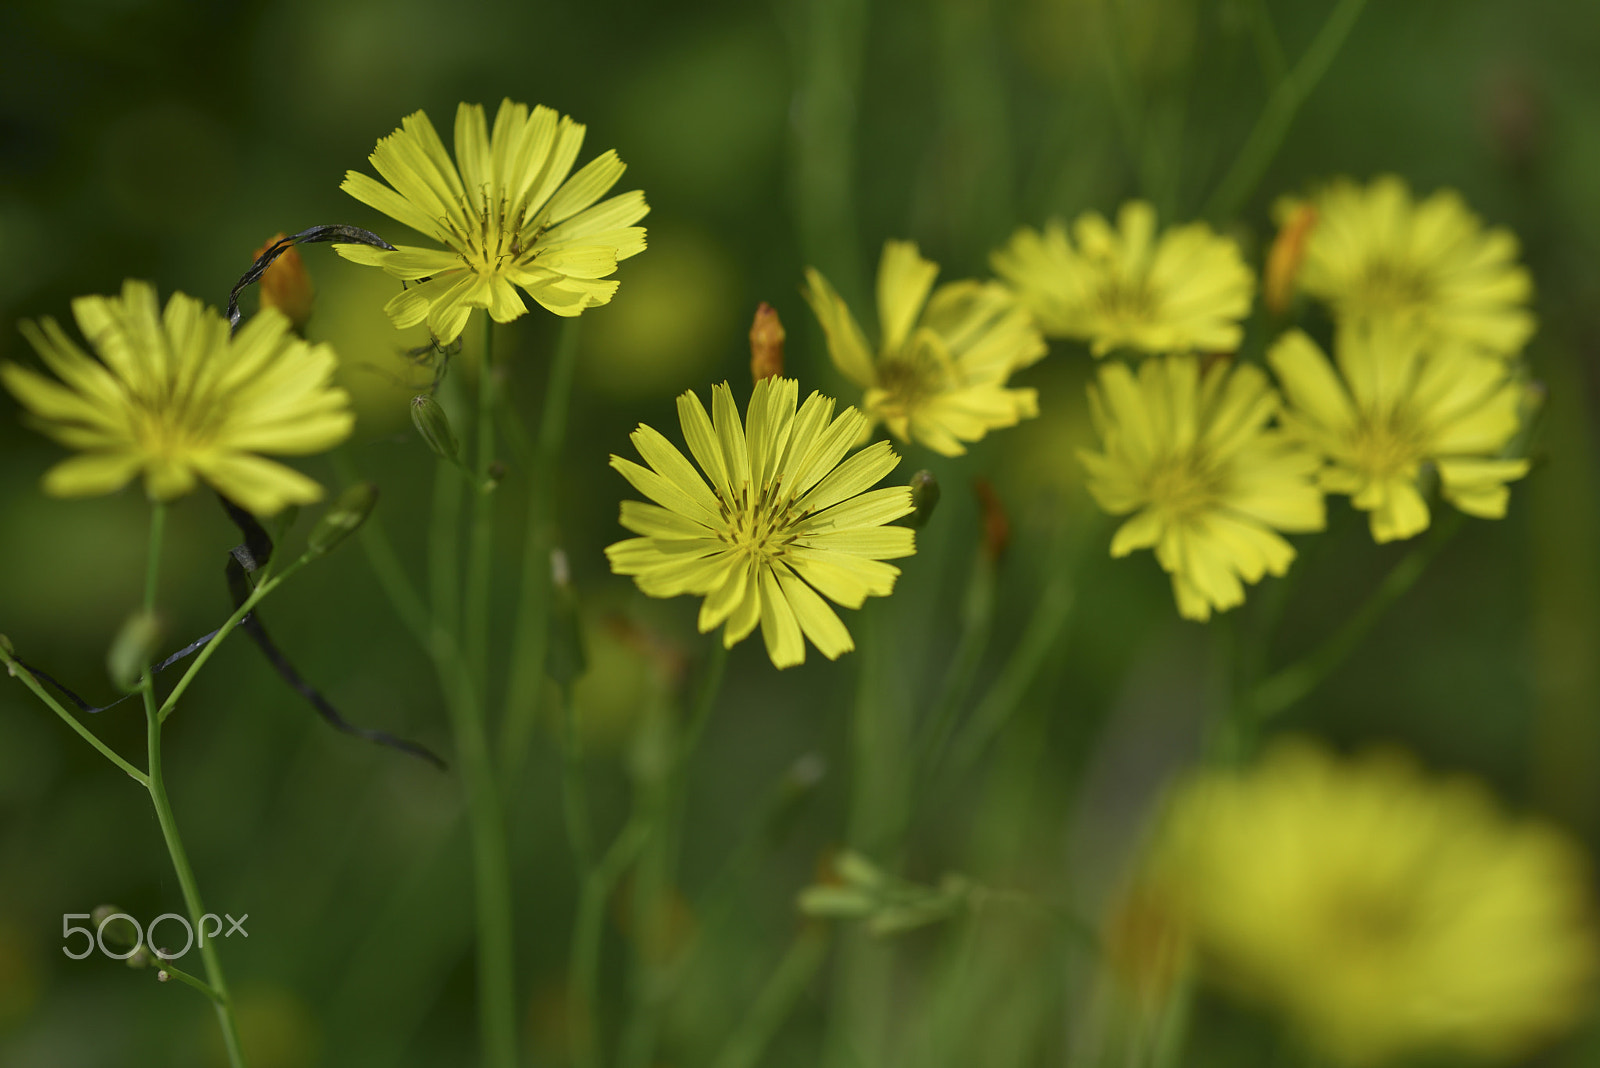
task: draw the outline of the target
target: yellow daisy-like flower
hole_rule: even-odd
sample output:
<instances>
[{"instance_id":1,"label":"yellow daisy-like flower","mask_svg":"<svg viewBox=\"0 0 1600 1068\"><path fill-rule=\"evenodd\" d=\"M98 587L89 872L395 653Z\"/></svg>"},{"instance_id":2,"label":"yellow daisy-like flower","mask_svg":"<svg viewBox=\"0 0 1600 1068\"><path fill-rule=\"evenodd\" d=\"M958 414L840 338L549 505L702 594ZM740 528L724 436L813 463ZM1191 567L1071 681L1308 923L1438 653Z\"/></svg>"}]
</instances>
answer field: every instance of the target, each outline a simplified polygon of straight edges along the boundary
<instances>
[{"instance_id":1,"label":"yellow daisy-like flower","mask_svg":"<svg viewBox=\"0 0 1600 1068\"><path fill-rule=\"evenodd\" d=\"M545 106L529 107L504 100L490 134L481 105L460 104L456 117L454 163L424 111L407 116L398 130L379 141L370 161L393 189L362 173L348 172L342 188L357 199L448 247L443 250L401 245L394 251L353 244L335 244L335 250L349 260L378 267L413 284L390 301L386 309L397 327L406 328L424 322L441 344L459 337L473 308L485 308L496 322L511 322L527 310L518 288L547 310L566 317L609 302L619 285L611 276L619 261L645 250L645 228L634 225L649 212L642 191L632 191L596 203L620 178L626 166L609 150L569 177L587 128Z\"/></svg>"},{"instance_id":2,"label":"yellow daisy-like flower","mask_svg":"<svg viewBox=\"0 0 1600 1068\"><path fill-rule=\"evenodd\" d=\"M845 459L869 423L854 407L834 417L835 401L814 392L797 411L797 381L774 377L756 381L744 426L727 383L714 387L711 417L692 390L677 398L684 438L706 478L662 434L643 424L631 436L647 467L613 455L610 464L653 503L622 501L621 524L639 536L613 544L606 551L614 572L634 577L641 591L652 597L705 596L698 620L702 634L722 625L724 646L732 647L760 624L770 658L779 669L804 662L806 638L831 660L854 648L850 633L822 597L858 609L867 597L890 594L900 569L882 561L914 554L914 533L907 527L885 525L914 511L909 487L871 488L900 462L887 442L874 443Z\"/></svg>"},{"instance_id":3,"label":"yellow daisy-like flower","mask_svg":"<svg viewBox=\"0 0 1600 1068\"><path fill-rule=\"evenodd\" d=\"M83 454L60 463L45 474L44 490L54 496L88 496L112 492L142 473L148 496L165 501L190 493L200 480L256 515L270 515L286 505L317 501L323 493L316 481L256 453L301 455L327 450L350 435L354 421L346 392L331 385L338 359L327 345L310 345L292 336L286 316L266 308L230 339L228 323L219 312L184 294L173 294L162 312L153 285L129 280L118 297L86 296L72 302L77 324L100 360L85 354L53 319L22 323L22 331L57 380L15 364L0 365L0 380L28 411L41 431Z\"/></svg>"},{"instance_id":4,"label":"yellow daisy-like flower","mask_svg":"<svg viewBox=\"0 0 1600 1068\"><path fill-rule=\"evenodd\" d=\"M1132 201L1121 206L1115 230L1099 213L1085 213L1074 222L1072 238L1059 220L1048 224L1042 234L1030 228L1019 229L1006 247L991 256L993 269L1008 282L1048 336L1088 340L1096 358L1121 347L1152 353L1189 352L1233 352L1241 341L1240 321L1249 315L1255 279L1234 241L1216 234L1205 223L1192 223L1169 229L1157 238L1155 209L1145 201Z\"/></svg>"},{"instance_id":5,"label":"yellow daisy-like flower","mask_svg":"<svg viewBox=\"0 0 1600 1068\"><path fill-rule=\"evenodd\" d=\"M1319 478L1325 491L1350 495L1354 506L1370 512L1371 532L1377 543L1408 538L1428 528L1431 513L1419 486L1426 464L1437 472L1443 496L1464 513L1483 518L1503 518L1510 495L1506 483L1528 473L1528 461L1500 456L1519 429L1522 390L1510 363L1458 345L1425 349L1420 334L1390 319L1346 323L1336 337L1337 372L1317 345L1301 331L1290 331L1273 346L1268 358L1290 403L1282 419L1286 429L1328 458Z\"/></svg>"},{"instance_id":6,"label":"yellow daisy-like flower","mask_svg":"<svg viewBox=\"0 0 1600 1068\"><path fill-rule=\"evenodd\" d=\"M820 273L808 267L804 294L823 328L830 356L840 371L864 391L862 406L873 422L883 422L900 441L915 440L948 457L965 453L964 443L979 441L988 431L1011 426L1038 413L1036 390L1006 386L1010 374L1041 359L1047 348L1027 314L1001 285L972 280L949 283L932 290L939 266L922 258L915 243L891 240L885 244L877 280L877 300L881 340L876 359L848 306Z\"/></svg>"},{"instance_id":7,"label":"yellow daisy-like flower","mask_svg":"<svg viewBox=\"0 0 1600 1068\"><path fill-rule=\"evenodd\" d=\"M1110 547L1113 558L1153 546L1158 563L1170 574L1179 611L1186 618L1200 620L1244 602L1242 582L1257 583L1265 574L1283 575L1296 552L1277 532L1314 532L1326 526L1323 496L1313 480L1320 461L1314 453L1267 426L1280 405L1278 397L1259 368L1218 360L1203 370L1198 356L1172 356L1145 360L1135 373L1119 361L1100 369L1098 386L1090 386L1091 413L1103 450L1078 454L1088 471L1088 489L1109 515L1132 515L1115 533Z\"/></svg>"},{"instance_id":8,"label":"yellow daisy-like flower","mask_svg":"<svg viewBox=\"0 0 1600 1068\"><path fill-rule=\"evenodd\" d=\"M1189 930L1206 973L1248 998L1280 1009L1330 1060L1359 1067L1429 1053L1511 1058L1561 1031L1592 1006L1597 949L1587 866L1576 845L1548 826L1507 819L1475 783L1428 778L1395 753L1342 761L1305 742L1278 743L1254 769L1202 774L1176 791L1153 856L1153 879Z\"/></svg>"},{"instance_id":9,"label":"yellow daisy-like flower","mask_svg":"<svg viewBox=\"0 0 1600 1068\"><path fill-rule=\"evenodd\" d=\"M1498 356L1519 352L1536 327L1527 306L1533 290L1529 273L1517 263L1518 243L1511 231L1498 228L1486 230L1455 191L1443 190L1416 204L1402 179L1385 175L1364 188L1344 178L1312 198L1318 217L1309 239L1298 283L1306 292L1329 303L1339 317L1396 316L1413 322L1430 342L1466 342ZM1277 211L1286 219L1296 204L1286 200Z\"/></svg>"}]
</instances>

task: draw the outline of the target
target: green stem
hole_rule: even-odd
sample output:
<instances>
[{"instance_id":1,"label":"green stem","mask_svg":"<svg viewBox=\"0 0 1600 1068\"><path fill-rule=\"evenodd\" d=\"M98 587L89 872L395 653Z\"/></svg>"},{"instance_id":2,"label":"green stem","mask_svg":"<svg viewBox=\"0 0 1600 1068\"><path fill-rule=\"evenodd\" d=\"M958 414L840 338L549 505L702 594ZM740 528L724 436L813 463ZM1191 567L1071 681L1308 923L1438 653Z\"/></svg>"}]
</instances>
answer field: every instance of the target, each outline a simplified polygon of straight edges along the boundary
<instances>
[{"instance_id":1,"label":"green stem","mask_svg":"<svg viewBox=\"0 0 1600 1068\"><path fill-rule=\"evenodd\" d=\"M27 687L69 727L108 760L142 786L149 786L145 774L119 755L91 732L77 718L72 715L47 691L42 687L38 680L11 655L4 645L0 642L0 662L12 676L20 678Z\"/></svg>"},{"instance_id":2,"label":"green stem","mask_svg":"<svg viewBox=\"0 0 1600 1068\"><path fill-rule=\"evenodd\" d=\"M1346 622L1309 655L1275 672L1256 686L1244 711L1255 722L1265 721L1291 707L1314 690L1360 645L1386 611L1416 584L1429 565L1452 539L1462 524L1462 513L1453 512L1436 525L1426 541L1413 549L1394 566L1374 592Z\"/></svg>"},{"instance_id":3,"label":"green stem","mask_svg":"<svg viewBox=\"0 0 1600 1068\"><path fill-rule=\"evenodd\" d=\"M981 546L976 555L964 600L962 618L963 628L932 711L926 719L915 762L919 773L919 787L932 778L955 729L961 709L969 693L985 652L988 648L994 619L996 570L995 561Z\"/></svg>"},{"instance_id":4,"label":"green stem","mask_svg":"<svg viewBox=\"0 0 1600 1068\"><path fill-rule=\"evenodd\" d=\"M582 1068L599 1068L603 1061L598 1025L599 965L605 906L622 874L636 858L649 836L650 830L643 821L633 820L621 832L598 863L580 879L580 904L574 928L569 968L569 1027L576 1063Z\"/></svg>"},{"instance_id":5,"label":"green stem","mask_svg":"<svg viewBox=\"0 0 1600 1068\"><path fill-rule=\"evenodd\" d=\"M545 691L551 591L550 556L552 545L556 473L564 441L578 346L580 319L564 320L550 369L534 461L522 564L521 590L513 640L513 658L502 724L501 751L507 789L513 786L534 736Z\"/></svg>"},{"instance_id":6,"label":"green stem","mask_svg":"<svg viewBox=\"0 0 1600 1068\"><path fill-rule=\"evenodd\" d=\"M1365 5L1366 0L1339 0L1316 37L1289 75L1277 84L1244 146L1202 213L1204 217L1217 221L1231 219L1249 198L1280 148L1300 107L1319 83L1341 48Z\"/></svg>"},{"instance_id":7,"label":"green stem","mask_svg":"<svg viewBox=\"0 0 1600 1068\"><path fill-rule=\"evenodd\" d=\"M727 1040L711 1068L751 1068L761 1062L762 1056L803 995L807 987L825 960L829 942L825 927L819 925L805 927L796 937L747 1014Z\"/></svg>"},{"instance_id":8,"label":"green stem","mask_svg":"<svg viewBox=\"0 0 1600 1068\"><path fill-rule=\"evenodd\" d=\"M363 525L358 537L369 564L391 606L417 643L425 650L431 648L433 628L427 605L406 574L387 532L380 513L374 512ZM343 449L334 453L335 471L347 485L360 481L360 476Z\"/></svg>"},{"instance_id":9,"label":"green stem","mask_svg":"<svg viewBox=\"0 0 1600 1068\"><path fill-rule=\"evenodd\" d=\"M163 723L172 714L181 698L200 671L226 639L266 596L315 558L309 551L280 573L255 588L247 599L223 624L212 639L196 656L159 709L159 718Z\"/></svg>"},{"instance_id":10,"label":"green stem","mask_svg":"<svg viewBox=\"0 0 1600 1068\"><path fill-rule=\"evenodd\" d=\"M563 764L562 795L566 830L580 884L593 869L593 842L589 819L587 788L584 780L582 742L578 729L575 704L570 685L558 686L561 717L561 740Z\"/></svg>"},{"instance_id":11,"label":"green stem","mask_svg":"<svg viewBox=\"0 0 1600 1068\"><path fill-rule=\"evenodd\" d=\"M205 995L214 1003L221 1004L223 1000L216 990L202 980L174 966L167 962L163 962L158 973L158 980L176 979Z\"/></svg>"},{"instance_id":12,"label":"green stem","mask_svg":"<svg viewBox=\"0 0 1600 1068\"><path fill-rule=\"evenodd\" d=\"M174 871L178 879L190 921L196 931L203 931L202 920L206 913L192 868L181 840L165 785L161 743L162 718L155 703L152 677L147 669L141 684L147 721L148 772L146 786L152 801ZM202 934L199 947L231 1067L243 1068L244 1058L225 977L214 942ZM156 501L153 505L144 595L144 610L152 614L155 609L166 508ZM187 678L197 669L192 667Z\"/></svg>"},{"instance_id":13,"label":"green stem","mask_svg":"<svg viewBox=\"0 0 1600 1068\"><path fill-rule=\"evenodd\" d=\"M474 677L477 692L488 698L488 669L489 597L493 551L494 492L490 484L490 472L495 450L494 410L494 372L492 354L493 319L485 312L477 391L477 443L475 457L474 482L476 487L471 525L466 587L463 612L463 647Z\"/></svg>"}]
</instances>

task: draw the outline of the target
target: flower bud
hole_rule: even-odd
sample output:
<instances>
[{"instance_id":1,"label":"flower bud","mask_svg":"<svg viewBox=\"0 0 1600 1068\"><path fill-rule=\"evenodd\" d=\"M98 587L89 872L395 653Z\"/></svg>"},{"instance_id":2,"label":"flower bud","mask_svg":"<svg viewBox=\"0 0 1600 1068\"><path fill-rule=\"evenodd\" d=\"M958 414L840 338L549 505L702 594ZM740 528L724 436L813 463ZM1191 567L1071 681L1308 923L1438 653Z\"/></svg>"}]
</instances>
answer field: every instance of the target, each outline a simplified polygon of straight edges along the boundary
<instances>
[{"instance_id":1,"label":"flower bud","mask_svg":"<svg viewBox=\"0 0 1600 1068\"><path fill-rule=\"evenodd\" d=\"M906 520L906 524L914 529L922 529L929 520L941 497L941 489L937 480L930 470L924 469L915 473L909 481L913 503L916 509Z\"/></svg>"},{"instance_id":2,"label":"flower bud","mask_svg":"<svg viewBox=\"0 0 1600 1068\"><path fill-rule=\"evenodd\" d=\"M1299 273L1310 237L1317 220L1317 210L1310 202L1299 202L1283 213L1283 222L1268 255L1263 286L1265 304L1273 315L1283 316L1292 302Z\"/></svg>"},{"instance_id":3,"label":"flower bud","mask_svg":"<svg viewBox=\"0 0 1600 1068\"><path fill-rule=\"evenodd\" d=\"M107 654L107 670L115 686L124 691L131 691L137 687L145 671L153 661L162 637L162 629L156 615L140 610L127 619L112 642Z\"/></svg>"},{"instance_id":4,"label":"flower bud","mask_svg":"<svg viewBox=\"0 0 1600 1068\"><path fill-rule=\"evenodd\" d=\"M297 333L303 330L312 313L314 292L302 258L296 247L291 245L282 251L259 279L260 303L261 308L276 308L288 317ZM255 258L259 259L275 244L285 239L286 235L280 232L255 252Z\"/></svg>"},{"instance_id":5,"label":"flower bud","mask_svg":"<svg viewBox=\"0 0 1600 1068\"><path fill-rule=\"evenodd\" d=\"M784 368L784 345L786 334L776 310L765 301L758 306L749 334L751 353L751 371L753 381L759 381L765 378L782 375Z\"/></svg>"},{"instance_id":6,"label":"flower bud","mask_svg":"<svg viewBox=\"0 0 1600 1068\"><path fill-rule=\"evenodd\" d=\"M100 905L92 911L90 918L97 936L108 948L118 951L131 951L143 944L143 936L136 924L124 910L114 905Z\"/></svg>"},{"instance_id":7,"label":"flower bud","mask_svg":"<svg viewBox=\"0 0 1600 1068\"><path fill-rule=\"evenodd\" d=\"M417 430L432 451L441 458L459 464L460 446L444 410L430 394L419 394L413 398L411 405L412 420Z\"/></svg>"},{"instance_id":8,"label":"flower bud","mask_svg":"<svg viewBox=\"0 0 1600 1068\"><path fill-rule=\"evenodd\" d=\"M375 507L378 494L378 486L368 481L349 486L320 518L308 537L308 544L312 554L323 555L332 550L363 525Z\"/></svg>"}]
</instances>

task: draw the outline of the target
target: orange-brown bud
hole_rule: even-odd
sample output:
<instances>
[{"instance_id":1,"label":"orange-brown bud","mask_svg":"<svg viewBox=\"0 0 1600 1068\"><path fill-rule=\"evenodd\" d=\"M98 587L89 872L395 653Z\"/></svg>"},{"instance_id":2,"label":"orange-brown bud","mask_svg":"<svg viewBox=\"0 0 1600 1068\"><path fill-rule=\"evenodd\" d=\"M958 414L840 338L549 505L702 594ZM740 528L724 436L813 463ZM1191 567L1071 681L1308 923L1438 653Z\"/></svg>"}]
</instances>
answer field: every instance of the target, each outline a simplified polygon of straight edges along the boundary
<instances>
[{"instance_id":1,"label":"orange-brown bud","mask_svg":"<svg viewBox=\"0 0 1600 1068\"><path fill-rule=\"evenodd\" d=\"M290 246L281 252L259 280L260 304L262 308L276 308L290 319L296 333L303 330L312 313L314 293L310 279L297 248ZM275 244L285 239L286 235L280 232L255 252L257 260Z\"/></svg>"},{"instance_id":2,"label":"orange-brown bud","mask_svg":"<svg viewBox=\"0 0 1600 1068\"><path fill-rule=\"evenodd\" d=\"M1282 225L1268 255L1264 283L1264 299L1268 309L1274 315L1282 316L1288 309L1293 298L1298 277L1304 258L1308 242L1317 220L1317 209L1308 202L1303 202L1293 208Z\"/></svg>"},{"instance_id":3,"label":"orange-brown bud","mask_svg":"<svg viewBox=\"0 0 1600 1068\"><path fill-rule=\"evenodd\" d=\"M786 334L776 310L765 301L758 306L749 335L751 350L751 369L753 381L775 376L781 376L784 369L784 345Z\"/></svg>"}]
</instances>

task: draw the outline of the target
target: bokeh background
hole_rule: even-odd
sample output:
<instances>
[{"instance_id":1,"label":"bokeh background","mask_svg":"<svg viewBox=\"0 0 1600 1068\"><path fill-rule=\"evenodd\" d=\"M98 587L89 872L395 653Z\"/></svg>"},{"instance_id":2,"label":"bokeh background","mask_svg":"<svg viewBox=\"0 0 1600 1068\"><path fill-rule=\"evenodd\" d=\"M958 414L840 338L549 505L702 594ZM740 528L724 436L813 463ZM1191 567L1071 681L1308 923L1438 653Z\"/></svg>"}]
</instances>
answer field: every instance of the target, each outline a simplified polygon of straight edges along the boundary
<instances>
[{"instance_id":1,"label":"bokeh background","mask_svg":"<svg viewBox=\"0 0 1600 1068\"><path fill-rule=\"evenodd\" d=\"M690 603L648 604L604 566L625 484L605 464L639 420L675 434L674 394L746 376L746 332L757 301L775 304L790 332L789 369L808 388L841 389L798 291L803 266L815 264L861 309L884 238L910 237L953 278L976 275L1014 227L1147 195L1169 220L1196 216L1262 110L1280 56L1298 58L1331 5L1270 0L811 0L438 5L416 0L257 3L12 0L0 21L0 360L32 359L13 324L140 277L220 303L268 236L347 221L411 239L337 188L406 113L426 108L447 137L457 101L547 103L589 124L585 158L615 146L651 202L649 251L622 266L619 299L584 316L578 381L557 495L595 670L578 688L602 828L622 822L648 716L677 699L669 662L703 657ZM800 926L793 900L832 847L892 840L907 810L900 868L925 882L948 870L1073 902L1091 922L1120 878L1154 791L1193 754L1241 646L1271 667L1306 651L1358 606L1407 548L1372 546L1360 519L1336 503L1328 533L1305 539L1291 586L1269 579L1229 621L1184 624L1149 554L1112 563L1072 454L1084 431L1085 350L1062 343L1024 379L1041 390L1042 417L950 461L910 448L902 473L931 466L946 498L894 598L848 620L864 652L776 674L755 641L734 650L729 680L690 772L681 865L660 931L698 944L662 1012L658 1064L708 1063ZM1273 198L1329 176L1400 173L1419 191L1455 186L1485 219L1518 232L1538 290L1530 366L1549 391L1533 475L1515 486L1507 520L1468 523L1334 677L1274 725L1351 746L1402 744L1429 766L1483 777L1512 809L1546 815L1600 846L1600 83L1593 67L1600 12L1562 0L1372 0L1238 220L1222 220L1259 265ZM168 729L168 781L209 906L251 918L224 950L256 1067L471 1064L476 1049L468 856L458 779L327 730L243 641L219 655ZM193 993L100 959L62 957L58 917L112 902L145 919L178 906L178 892L147 799L14 684L0 687L0 1066L217 1064L214 1018ZM764 1064L1066 1063L1093 999L1068 941L1024 915L878 943L842 933ZM59 450L21 425L10 397L0 397L0 626L23 655L94 697L110 697L103 650L139 596L147 507L135 491L93 501L49 501L35 487ZM993 642L976 681L984 693L1056 576L1076 573L1074 612L1010 720L975 761L913 789L891 745L860 761L848 717L858 687L875 687L902 730L924 712L948 661L984 525L971 485L988 478L1011 519ZM283 647L352 719L450 748L428 662L391 615L359 550L347 546L272 600L263 614ZM336 344L362 419L345 459L382 486L381 514L418 570L433 462L406 422L405 398L427 378L380 310L394 283L314 245L304 252L318 295L310 336ZM521 972L530 1064L565 1060L565 957L575 894L559 813L552 735L541 734L512 807ZM228 611L221 567L237 535L203 494L182 503L170 522L165 613L174 642L205 632ZM1287 1054L1271 1022L1208 999L1197 1020L1191 1065L1272 1065ZM537 313L500 333L510 391L534 419L556 329ZM676 952L641 940L622 905L607 932L606 1015L617 1030L630 1011L628 956ZM515 576L524 473L513 469L503 490L501 573ZM141 754L143 719L130 703L93 724L120 751ZM1600 1030L1555 1046L1539 1064L1595 1064ZM946 1023L938 1050L917 1045L935 1011ZM305 468L336 486L330 461ZM1265 9L1280 41L1258 38Z\"/></svg>"}]
</instances>

